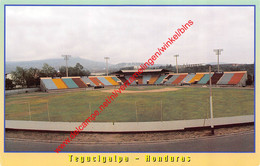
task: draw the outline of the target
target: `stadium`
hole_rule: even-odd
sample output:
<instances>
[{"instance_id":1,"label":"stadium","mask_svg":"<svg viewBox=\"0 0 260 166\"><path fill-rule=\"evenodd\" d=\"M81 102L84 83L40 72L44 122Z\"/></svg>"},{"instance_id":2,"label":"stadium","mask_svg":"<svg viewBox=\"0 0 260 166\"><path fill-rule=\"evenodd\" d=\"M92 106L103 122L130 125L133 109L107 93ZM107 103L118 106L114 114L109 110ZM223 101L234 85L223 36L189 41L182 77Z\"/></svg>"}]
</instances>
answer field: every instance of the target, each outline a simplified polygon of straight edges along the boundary
<instances>
[{"instance_id":1,"label":"stadium","mask_svg":"<svg viewBox=\"0 0 260 166\"><path fill-rule=\"evenodd\" d=\"M41 18L44 11L37 9L35 13L40 19L31 18L32 14L13 22L7 21L7 28L9 33L8 38L5 74L5 131L6 145L5 150L12 151L36 150L51 151L61 146L68 134L73 132L97 112L98 116L82 128L79 134L73 142L81 144L68 146L68 151L183 151L254 151L255 133L254 125L255 121L254 108L255 95L254 86L255 70L254 61L254 27L253 10L246 10L242 12L248 17L240 17L242 9L234 9L232 17L227 17L231 9L217 8L205 8L187 7L176 8L168 7L127 7L100 7L63 8L59 10L51 7L47 10L51 11L49 19ZM127 83L126 88L118 93L108 105L106 101ZM17 18L17 10L11 10L8 20ZM25 29L17 32L14 27L19 27L23 19ZM131 141L137 141L134 149L125 144ZM188 31L184 33L184 25L193 21ZM202 138L191 142L189 147L185 146L190 138L198 138ZM219 55L225 48L225 54L219 65ZM183 140L177 149L174 142L179 139ZM211 56L212 50L216 53L218 61L215 63L215 56ZM209 140L208 135L214 140L205 145L205 139ZM184 58L179 59L180 71L177 64L179 55ZM208 16L214 14L214 21ZM225 29L232 24L233 29ZM176 58L176 63L172 63L172 58ZM214 143L220 140L221 146ZM133 80L133 74L139 72ZM239 32L247 32L239 36ZM146 57L149 61L143 63ZM27 25L41 25L36 27ZM47 23L39 22L43 20ZM65 62L60 57L64 58Z\"/></svg>"},{"instance_id":2,"label":"stadium","mask_svg":"<svg viewBox=\"0 0 260 166\"><path fill-rule=\"evenodd\" d=\"M204 119L210 119L209 102L209 72L191 73L173 73L168 70L162 69L150 69L144 71L110 106L97 118L95 122L149 122ZM105 98L127 81L136 70L121 70L108 76L58 77L42 77L40 81L41 92L6 96L6 120L44 121L53 122L81 122L99 108ZM228 72L213 72L211 75L213 94L213 98L214 118L239 116L248 115L253 115L254 111L254 89L246 87L247 71L230 71Z\"/></svg>"}]
</instances>

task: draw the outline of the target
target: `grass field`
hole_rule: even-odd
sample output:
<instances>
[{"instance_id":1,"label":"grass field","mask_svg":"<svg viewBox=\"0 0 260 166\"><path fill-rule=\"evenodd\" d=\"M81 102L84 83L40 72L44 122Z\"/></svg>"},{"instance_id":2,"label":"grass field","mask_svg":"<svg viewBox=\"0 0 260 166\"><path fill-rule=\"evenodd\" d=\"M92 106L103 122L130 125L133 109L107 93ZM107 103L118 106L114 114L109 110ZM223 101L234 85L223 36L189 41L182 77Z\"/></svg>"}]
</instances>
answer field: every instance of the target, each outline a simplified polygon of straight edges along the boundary
<instances>
[{"instance_id":1,"label":"grass field","mask_svg":"<svg viewBox=\"0 0 260 166\"><path fill-rule=\"evenodd\" d=\"M147 121L158 121L162 120L167 121L172 120L195 119L200 119L209 117L209 92L208 88L194 87L182 87L175 91L164 92L144 93L127 93L119 95L96 119L96 121L103 122L118 122ZM34 93L6 96L5 113L5 118L8 120L30 120L29 111L30 106L31 120L36 121L49 121L55 121L78 122L83 121L101 105L107 96L112 94L100 91L102 90L91 90L89 91L56 93ZM244 115L249 115L254 114L254 89L228 88L213 88L213 99L214 117L220 117ZM126 89L131 91L159 89L164 87L150 87L130 87Z\"/></svg>"}]
</instances>

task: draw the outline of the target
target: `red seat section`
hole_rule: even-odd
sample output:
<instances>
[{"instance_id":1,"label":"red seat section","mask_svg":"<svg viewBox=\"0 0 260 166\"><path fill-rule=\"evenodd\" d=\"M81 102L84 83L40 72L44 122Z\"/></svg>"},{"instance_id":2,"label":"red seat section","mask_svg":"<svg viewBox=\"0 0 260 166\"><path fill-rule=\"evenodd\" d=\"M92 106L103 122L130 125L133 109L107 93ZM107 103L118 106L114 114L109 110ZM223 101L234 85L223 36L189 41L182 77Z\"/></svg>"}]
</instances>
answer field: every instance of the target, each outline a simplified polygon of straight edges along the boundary
<instances>
[{"instance_id":1,"label":"red seat section","mask_svg":"<svg viewBox=\"0 0 260 166\"><path fill-rule=\"evenodd\" d=\"M138 84L143 84L143 77L139 76L138 78L137 76Z\"/></svg>"},{"instance_id":2,"label":"red seat section","mask_svg":"<svg viewBox=\"0 0 260 166\"><path fill-rule=\"evenodd\" d=\"M189 74L182 74L178 76L172 83L173 84L178 84Z\"/></svg>"},{"instance_id":3,"label":"red seat section","mask_svg":"<svg viewBox=\"0 0 260 166\"><path fill-rule=\"evenodd\" d=\"M99 82L96 77L89 77L89 78L97 87L99 84Z\"/></svg>"},{"instance_id":4,"label":"red seat section","mask_svg":"<svg viewBox=\"0 0 260 166\"><path fill-rule=\"evenodd\" d=\"M72 78L73 81L77 84L79 88L85 88L88 86L79 78Z\"/></svg>"},{"instance_id":5,"label":"red seat section","mask_svg":"<svg viewBox=\"0 0 260 166\"><path fill-rule=\"evenodd\" d=\"M97 77L93 78L97 80L96 81L100 84L98 85L103 85L104 87L104 83L102 83Z\"/></svg>"},{"instance_id":6,"label":"red seat section","mask_svg":"<svg viewBox=\"0 0 260 166\"><path fill-rule=\"evenodd\" d=\"M229 84L234 85L238 84L241 80L245 73L235 73L231 79L228 83Z\"/></svg>"}]
</instances>

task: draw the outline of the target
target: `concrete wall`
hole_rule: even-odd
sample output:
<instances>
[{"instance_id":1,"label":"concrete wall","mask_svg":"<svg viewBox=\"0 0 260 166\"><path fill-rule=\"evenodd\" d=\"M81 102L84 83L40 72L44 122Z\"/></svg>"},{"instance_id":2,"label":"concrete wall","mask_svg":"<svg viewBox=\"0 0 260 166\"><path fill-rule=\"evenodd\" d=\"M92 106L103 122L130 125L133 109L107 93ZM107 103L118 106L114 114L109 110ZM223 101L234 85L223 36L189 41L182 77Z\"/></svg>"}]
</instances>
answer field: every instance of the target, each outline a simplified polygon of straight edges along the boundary
<instances>
[{"instance_id":1,"label":"concrete wall","mask_svg":"<svg viewBox=\"0 0 260 166\"><path fill-rule=\"evenodd\" d=\"M5 90L5 94L6 96L10 95L19 94L27 93L40 91L40 88L24 88L26 89L22 89L10 90Z\"/></svg>"}]
</instances>

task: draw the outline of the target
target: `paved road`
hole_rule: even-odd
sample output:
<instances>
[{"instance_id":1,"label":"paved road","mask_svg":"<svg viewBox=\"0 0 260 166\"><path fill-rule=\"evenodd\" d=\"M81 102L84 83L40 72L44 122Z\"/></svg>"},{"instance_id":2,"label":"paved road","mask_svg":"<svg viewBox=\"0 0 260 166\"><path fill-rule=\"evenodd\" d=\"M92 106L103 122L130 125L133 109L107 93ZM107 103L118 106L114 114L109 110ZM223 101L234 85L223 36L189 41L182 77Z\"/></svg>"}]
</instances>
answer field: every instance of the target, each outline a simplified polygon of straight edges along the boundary
<instances>
[{"instance_id":1,"label":"paved road","mask_svg":"<svg viewBox=\"0 0 260 166\"><path fill-rule=\"evenodd\" d=\"M211 151L224 152L254 152L254 132L248 132L246 133L242 133L223 136L213 136L202 138L196 139L182 140L166 142L150 143L142 143L120 144L75 144L75 143L67 145L62 151L74 151L72 152L78 151L82 152L83 151L90 151L94 152L101 151L119 151L123 152L127 151L136 152L152 152L150 151L167 152L207 152ZM30 141L21 141L10 139L6 139L5 144L5 151L46 151L55 152L53 151L60 143L35 142Z\"/></svg>"}]
</instances>

